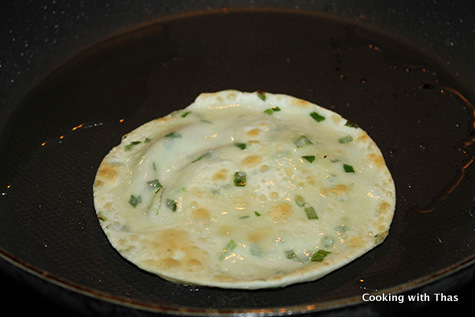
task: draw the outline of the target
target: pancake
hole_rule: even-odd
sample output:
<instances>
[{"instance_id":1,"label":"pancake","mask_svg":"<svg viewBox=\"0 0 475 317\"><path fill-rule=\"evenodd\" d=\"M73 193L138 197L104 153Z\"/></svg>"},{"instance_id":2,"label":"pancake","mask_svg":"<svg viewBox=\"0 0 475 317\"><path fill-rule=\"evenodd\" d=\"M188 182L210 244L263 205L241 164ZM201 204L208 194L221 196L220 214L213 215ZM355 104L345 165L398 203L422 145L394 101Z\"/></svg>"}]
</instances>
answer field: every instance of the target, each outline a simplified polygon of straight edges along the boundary
<instances>
[{"instance_id":1,"label":"pancake","mask_svg":"<svg viewBox=\"0 0 475 317\"><path fill-rule=\"evenodd\" d=\"M388 234L395 207L395 189L393 180L380 150L368 134L354 123L327 109L291 96L260 91L250 93L233 90L226 90L213 93L203 93L188 107L147 123L127 134L105 157L99 167L93 187L95 209L101 226L112 246L126 259L142 269L174 282L191 285L241 289L272 288L316 280L356 259L384 241Z\"/></svg>"}]
</instances>

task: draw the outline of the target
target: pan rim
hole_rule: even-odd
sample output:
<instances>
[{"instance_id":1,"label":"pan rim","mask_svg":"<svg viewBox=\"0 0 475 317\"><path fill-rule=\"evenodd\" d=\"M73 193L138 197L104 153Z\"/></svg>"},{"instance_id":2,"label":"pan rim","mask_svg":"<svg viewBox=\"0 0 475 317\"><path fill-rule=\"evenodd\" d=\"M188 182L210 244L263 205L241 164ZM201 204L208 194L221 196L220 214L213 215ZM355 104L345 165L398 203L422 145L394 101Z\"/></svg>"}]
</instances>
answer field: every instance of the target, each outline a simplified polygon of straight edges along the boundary
<instances>
[{"instance_id":1,"label":"pan rim","mask_svg":"<svg viewBox=\"0 0 475 317\"><path fill-rule=\"evenodd\" d=\"M276 316L323 312L334 309L343 309L367 304L362 298L362 296L353 296L327 301L320 303L304 303L291 306L266 308L202 308L190 306L189 307L177 305L158 305L140 301L128 300L119 296L72 282L40 269L29 263L19 259L0 247L0 257L7 262L23 272L34 276L45 282L52 284L56 286L98 301L120 306L127 309L141 310L146 312L157 313L162 313L180 316L233 316L245 314L247 316ZM365 292L372 294L400 294L409 292L418 289L447 277L469 267L475 267L475 255L472 256L455 263L451 266L437 271L414 280L391 287L374 291ZM254 290L247 290L245 291L251 292Z\"/></svg>"}]
</instances>

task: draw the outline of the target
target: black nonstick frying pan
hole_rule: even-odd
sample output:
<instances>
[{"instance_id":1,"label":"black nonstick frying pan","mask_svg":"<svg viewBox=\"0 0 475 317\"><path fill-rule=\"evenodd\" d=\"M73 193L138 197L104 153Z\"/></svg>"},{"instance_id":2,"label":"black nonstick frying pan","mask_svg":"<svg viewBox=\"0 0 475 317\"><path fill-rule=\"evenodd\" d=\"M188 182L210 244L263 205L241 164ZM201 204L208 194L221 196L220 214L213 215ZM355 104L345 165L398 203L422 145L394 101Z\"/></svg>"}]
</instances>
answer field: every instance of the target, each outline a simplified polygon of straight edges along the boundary
<instances>
[{"instance_id":1,"label":"black nonstick frying pan","mask_svg":"<svg viewBox=\"0 0 475 317\"><path fill-rule=\"evenodd\" d=\"M59 303L69 311L90 315L151 315L155 313L195 315L285 315L289 314L366 315L398 315L444 303L452 310L469 305L475 266L475 173L474 154L475 38L474 5L469 1L211 1L144 1L87 1L13 2L2 6L0 17L0 265L4 275L2 305L15 308L12 298L28 293L21 306L45 312ZM110 246L97 221L92 201L92 185L97 167L105 154L120 141L121 136L143 123L189 105L199 93L230 88L248 91L260 90L289 94L327 107L358 123L379 145L396 182L397 208L388 240L359 259L317 281L278 289L247 291L176 285L140 270L124 259ZM419 300L409 303L409 295L419 296Z\"/></svg>"}]
</instances>

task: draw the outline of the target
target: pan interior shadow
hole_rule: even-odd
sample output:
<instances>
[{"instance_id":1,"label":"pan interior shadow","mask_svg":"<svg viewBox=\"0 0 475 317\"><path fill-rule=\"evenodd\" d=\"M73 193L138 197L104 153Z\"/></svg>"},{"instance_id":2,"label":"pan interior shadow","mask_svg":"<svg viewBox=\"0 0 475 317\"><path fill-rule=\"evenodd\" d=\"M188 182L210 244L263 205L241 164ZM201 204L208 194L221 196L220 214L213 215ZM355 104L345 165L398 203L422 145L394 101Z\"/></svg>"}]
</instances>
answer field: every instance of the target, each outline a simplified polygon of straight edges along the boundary
<instances>
[{"instance_id":1,"label":"pan interior shadow","mask_svg":"<svg viewBox=\"0 0 475 317\"><path fill-rule=\"evenodd\" d=\"M435 61L423 55L416 49L383 33L341 20L289 11L247 11L231 10L226 13L212 12L175 17L116 37L88 49L52 74L25 98L9 125L8 137L1 140L3 146L0 158L0 218L0 245L6 252L43 271L84 289L107 294L120 301L162 310L180 307L208 310L249 311L260 309L271 311L317 309L329 307L336 302L344 304L366 292L386 290L435 273L473 256L474 198L473 102L465 99L462 86ZM368 254L320 280L279 289L252 291L225 290L177 285L142 271L122 258L109 244L98 223L92 201L92 183L101 160L124 134L146 122L187 106L200 93L231 88L246 91L261 90L292 95L331 109L361 126L379 145L396 182L397 207L392 229L386 241Z\"/></svg>"}]
</instances>

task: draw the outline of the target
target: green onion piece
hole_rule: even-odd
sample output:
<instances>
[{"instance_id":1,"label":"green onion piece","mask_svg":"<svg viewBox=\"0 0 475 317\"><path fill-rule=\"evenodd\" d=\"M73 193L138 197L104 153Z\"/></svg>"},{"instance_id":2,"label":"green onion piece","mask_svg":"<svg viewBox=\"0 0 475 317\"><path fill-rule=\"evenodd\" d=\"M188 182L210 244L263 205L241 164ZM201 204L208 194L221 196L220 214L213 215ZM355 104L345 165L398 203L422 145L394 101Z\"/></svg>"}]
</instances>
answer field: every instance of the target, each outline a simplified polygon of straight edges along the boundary
<instances>
[{"instance_id":1,"label":"green onion piece","mask_svg":"<svg viewBox=\"0 0 475 317\"><path fill-rule=\"evenodd\" d=\"M203 159L204 158L210 157L211 156L211 152L207 152L201 155L197 158L190 163L194 163Z\"/></svg>"},{"instance_id":2,"label":"green onion piece","mask_svg":"<svg viewBox=\"0 0 475 317\"><path fill-rule=\"evenodd\" d=\"M299 195L296 195L294 199L296 203L299 207L302 207L307 203L305 202L303 197Z\"/></svg>"},{"instance_id":3,"label":"green onion piece","mask_svg":"<svg viewBox=\"0 0 475 317\"><path fill-rule=\"evenodd\" d=\"M153 179L155 180L149 181L147 182L147 186L148 185L150 189L155 189L157 194L161 189L163 187L161 183L160 183L158 179Z\"/></svg>"},{"instance_id":4,"label":"green onion piece","mask_svg":"<svg viewBox=\"0 0 475 317\"><path fill-rule=\"evenodd\" d=\"M270 115L274 114L273 113L273 112L277 112L282 110L278 107L273 107L268 109L267 109L263 112Z\"/></svg>"},{"instance_id":5,"label":"green onion piece","mask_svg":"<svg viewBox=\"0 0 475 317\"><path fill-rule=\"evenodd\" d=\"M312 118L318 122L324 121L326 119L324 118L326 117L322 116L315 111L314 111L309 114Z\"/></svg>"},{"instance_id":6,"label":"green onion piece","mask_svg":"<svg viewBox=\"0 0 475 317\"><path fill-rule=\"evenodd\" d=\"M289 259L295 259L297 257L295 252L292 250L288 250L290 251L285 251L286 258Z\"/></svg>"},{"instance_id":7,"label":"green onion piece","mask_svg":"<svg viewBox=\"0 0 475 317\"><path fill-rule=\"evenodd\" d=\"M265 101L266 100L266 96L264 91L260 90L257 91L257 95L261 100Z\"/></svg>"},{"instance_id":8,"label":"green onion piece","mask_svg":"<svg viewBox=\"0 0 475 317\"><path fill-rule=\"evenodd\" d=\"M97 214L98 219L101 221L106 221L107 219L100 210Z\"/></svg>"},{"instance_id":9,"label":"green onion piece","mask_svg":"<svg viewBox=\"0 0 475 317\"><path fill-rule=\"evenodd\" d=\"M180 116L184 118L187 116L192 112L190 111L186 112L185 113Z\"/></svg>"},{"instance_id":10,"label":"green onion piece","mask_svg":"<svg viewBox=\"0 0 475 317\"><path fill-rule=\"evenodd\" d=\"M248 215L244 215L246 216L240 216L239 219L245 219L251 217Z\"/></svg>"},{"instance_id":11,"label":"green onion piece","mask_svg":"<svg viewBox=\"0 0 475 317\"><path fill-rule=\"evenodd\" d=\"M174 212L176 212L177 208L177 203L179 203L175 200L169 199L167 199L166 206L172 210Z\"/></svg>"},{"instance_id":12,"label":"green onion piece","mask_svg":"<svg viewBox=\"0 0 475 317\"><path fill-rule=\"evenodd\" d=\"M320 250L319 250L312 255L311 261L314 262L322 262L327 255L331 253L330 251L326 251L322 249Z\"/></svg>"},{"instance_id":13,"label":"green onion piece","mask_svg":"<svg viewBox=\"0 0 475 317\"><path fill-rule=\"evenodd\" d=\"M355 171L353 167L353 166L345 164L343 164L344 171L347 173L355 173Z\"/></svg>"},{"instance_id":14,"label":"green onion piece","mask_svg":"<svg viewBox=\"0 0 475 317\"><path fill-rule=\"evenodd\" d=\"M349 120L347 120L347 123L346 121L345 126L351 127L354 128L359 128L359 126L355 123Z\"/></svg>"},{"instance_id":15,"label":"green onion piece","mask_svg":"<svg viewBox=\"0 0 475 317\"><path fill-rule=\"evenodd\" d=\"M239 171L234 173L234 185L237 186L241 187L246 186L247 175L245 172Z\"/></svg>"},{"instance_id":16,"label":"green onion piece","mask_svg":"<svg viewBox=\"0 0 475 317\"><path fill-rule=\"evenodd\" d=\"M305 159L311 163L315 160L315 156L311 155L313 156L302 156L303 159Z\"/></svg>"},{"instance_id":17,"label":"green onion piece","mask_svg":"<svg viewBox=\"0 0 475 317\"><path fill-rule=\"evenodd\" d=\"M232 250L236 248L237 246L237 244L232 240L230 240L222 250L219 255L219 260L223 260L228 256L231 254Z\"/></svg>"},{"instance_id":18,"label":"green onion piece","mask_svg":"<svg viewBox=\"0 0 475 317\"><path fill-rule=\"evenodd\" d=\"M149 138L145 138L144 143L147 143L151 141L151 139Z\"/></svg>"},{"instance_id":19,"label":"green onion piece","mask_svg":"<svg viewBox=\"0 0 475 317\"><path fill-rule=\"evenodd\" d=\"M303 135L294 141L294 143L297 147L298 148L305 147L303 146L314 144L305 136Z\"/></svg>"},{"instance_id":20,"label":"green onion piece","mask_svg":"<svg viewBox=\"0 0 475 317\"><path fill-rule=\"evenodd\" d=\"M254 214L258 217L262 216L261 215L259 212L255 211L254 210Z\"/></svg>"},{"instance_id":21,"label":"green onion piece","mask_svg":"<svg viewBox=\"0 0 475 317\"><path fill-rule=\"evenodd\" d=\"M170 138L181 138L182 136L182 135L175 131L174 131L172 132L171 132L165 135L165 137Z\"/></svg>"},{"instance_id":22,"label":"green onion piece","mask_svg":"<svg viewBox=\"0 0 475 317\"><path fill-rule=\"evenodd\" d=\"M135 145L137 145L141 143L141 141L132 141L132 142L125 146L125 150L128 151L132 149Z\"/></svg>"},{"instance_id":23,"label":"green onion piece","mask_svg":"<svg viewBox=\"0 0 475 317\"><path fill-rule=\"evenodd\" d=\"M304 209L307 215L308 219L318 219L318 217L314 208L310 206L311 207L305 207Z\"/></svg>"},{"instance_id":24,"label":"green onion piece","mask_svg":"<svg viewBox=\"0 0 475 317\"><path fill-rule=\"evenodd\" d=\"M347 135L347 136L339 138L338 141L339 143L344 144L348 143L353 141L353 137L349 135Z\"/></svg>"},{"instance_id":25,"label":"green onion piece","mask_svg":"<svg viewBox=\"0 0 475 317\"><path fill-rule=\"evenodd\" d=\"M142 202L142 199L140 195L139 196L131 195L129 201L129 203L132 207L136 208L135 207Z\"/></svg>"},{"instance_id":26,"label":"green onion piece","mask_svg":"<svg viewBox=\"0 0 475 317\"><path fill-rule=\"evenodd\" d=\"M234 143L234 145L242 150L246 149L247 145L244 143Z\"/></svg>"}]
</instances>

